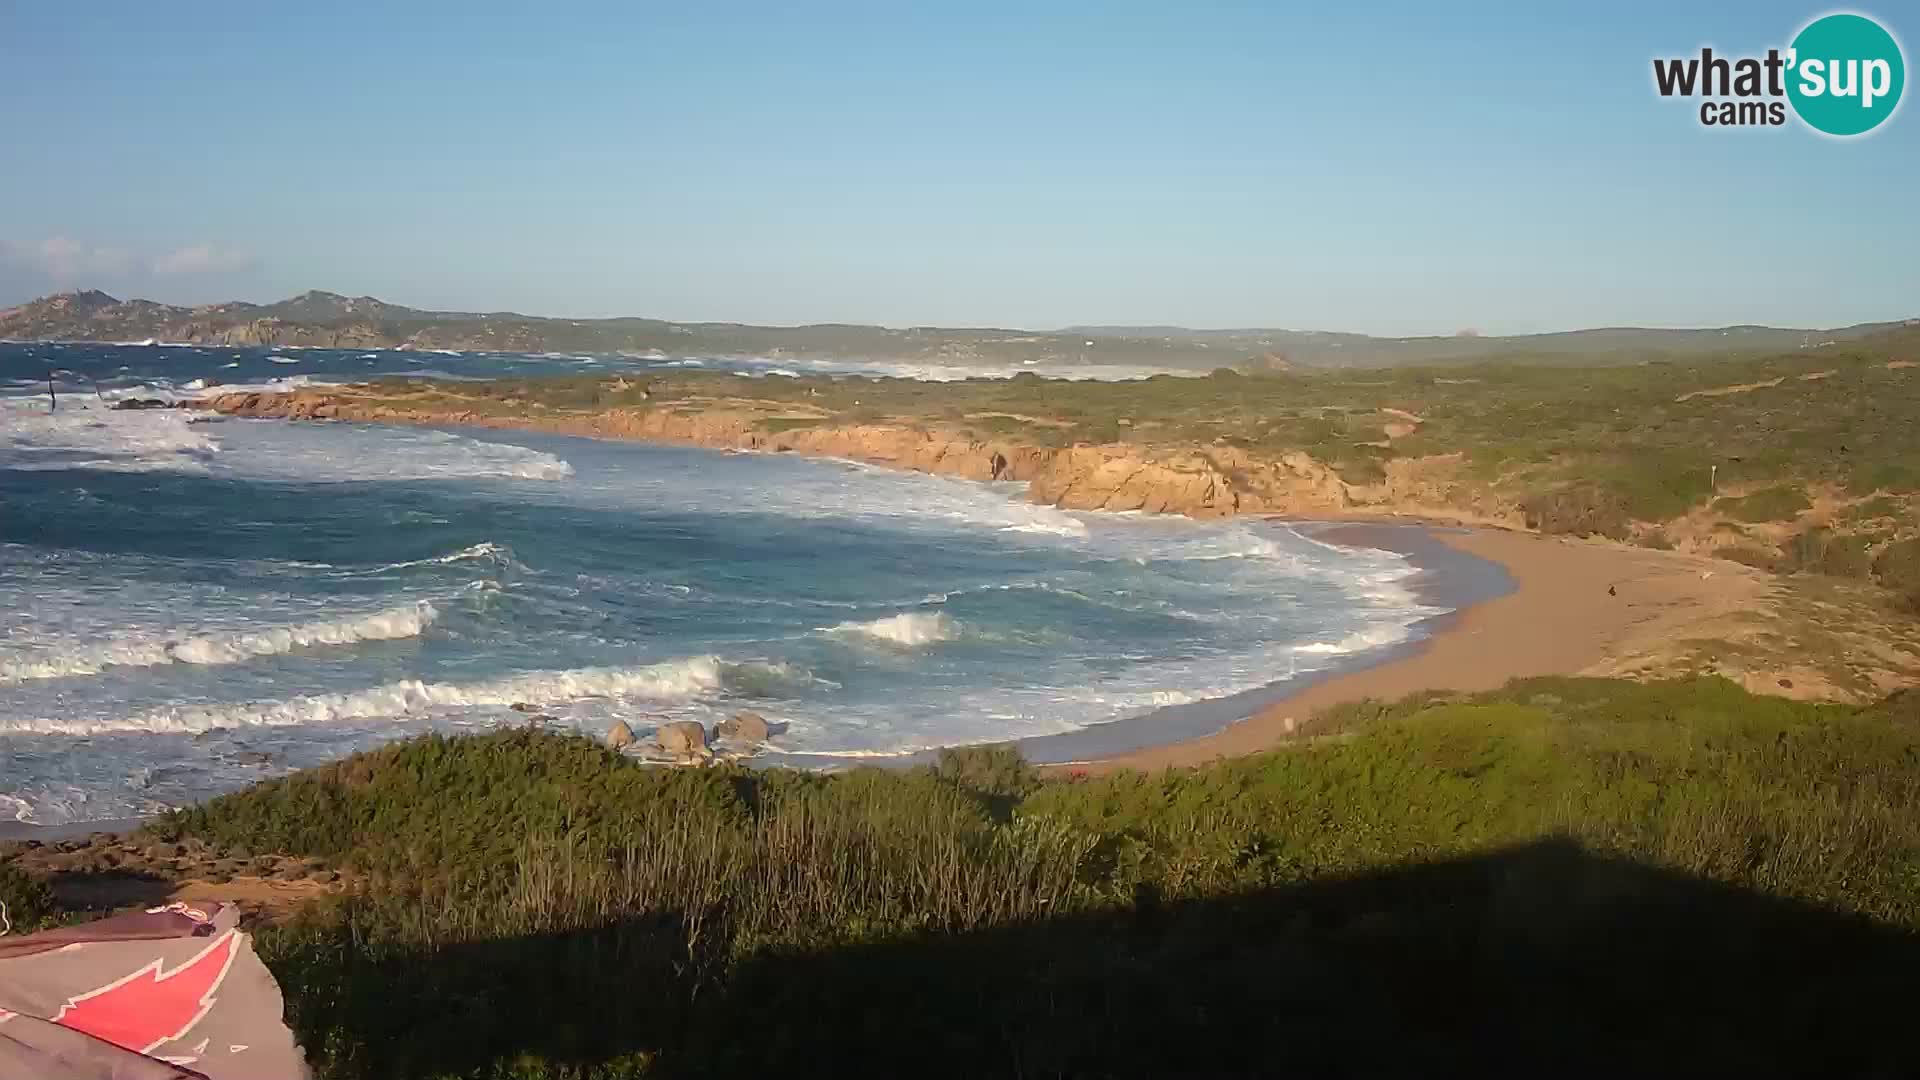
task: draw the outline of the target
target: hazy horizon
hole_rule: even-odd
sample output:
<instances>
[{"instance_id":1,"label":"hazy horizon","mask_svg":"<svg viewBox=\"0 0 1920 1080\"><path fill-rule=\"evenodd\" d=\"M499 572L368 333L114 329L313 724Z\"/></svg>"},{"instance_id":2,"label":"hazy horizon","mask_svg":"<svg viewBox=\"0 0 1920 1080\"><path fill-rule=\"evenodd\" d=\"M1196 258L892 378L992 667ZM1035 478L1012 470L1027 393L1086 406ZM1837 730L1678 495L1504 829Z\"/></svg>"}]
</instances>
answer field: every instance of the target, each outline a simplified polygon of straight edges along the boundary
<instances>
[{"instance_id":1,"label":"hazy horizon","mask_svg":"<svg viewBox=\"0 0 1920 1080\"><path fill-rule=\"evenodd\" d=\"M31 166L0 172L0 307L71 287L182 304L280 300L317 284L427 310L516 311L564 319L636 315L686 322L1031 328L1101 325L1315 329L1390 337L1536 333L1595 328L1834 327L1912 317L1920 291L1908 181L1920 168L1912 117L1847 143L1798 128L1711 130L1652 89L1649 58L1699 50L1765 51L1823 9L1771 0L1742 7L1651 3L1548 12L1515 1L1441 13L1416 4L1373 4L1316 14L1235 8L973 5L943 11L761 6L705 12L647 6L543 16L422 7L354 13L199 6L188 14L114 2L79 11L23 6L0 15L16 66L13 138Z\"/></svg>"},{"instance_id":2,"label":"hazy horizon","mask_svg":"<svg viewBox=\"0 0 1920 1080\"><path fill-rule=\"evenodd\" d=\"M1816 326L1758 323L1573 326L1495 334L1468 328L1442 333L1368 335L1363 331L1321 326L1197 326L1166 323L1089 323L1047 326L852 323L830 319L782 323L754 323L738 319L680 319L654 312L626 312L601 315L555 315L537 311L467 307L423 308L386 297L324 289L305 289L293 294L261 300L237 297L195 304L172 304L179 307L200 307L239 302L266 306L316 293L356 300L367 299L429 313L503 315L540 319L587 321L634 318L679 325L742 325L778 329L841 325L874 327L886 330L936 329L958 331L1000 331L1051 334L1113 330L1151 331L1161 329L1208 334L1281 332L1298 334L1363 335L1388 340L1423 338L1498 338L1613 331L1710 331L1750 327L1779 330L1827 331L1878 323L1908 323L1920 321L1920 315L1898 315L1854 323ZM1 311L54 296L99 291L120 302L139 301L170 304L149 295L119 294L90 286L72 286L0 307Z\"/></svg>"}]
</instances>

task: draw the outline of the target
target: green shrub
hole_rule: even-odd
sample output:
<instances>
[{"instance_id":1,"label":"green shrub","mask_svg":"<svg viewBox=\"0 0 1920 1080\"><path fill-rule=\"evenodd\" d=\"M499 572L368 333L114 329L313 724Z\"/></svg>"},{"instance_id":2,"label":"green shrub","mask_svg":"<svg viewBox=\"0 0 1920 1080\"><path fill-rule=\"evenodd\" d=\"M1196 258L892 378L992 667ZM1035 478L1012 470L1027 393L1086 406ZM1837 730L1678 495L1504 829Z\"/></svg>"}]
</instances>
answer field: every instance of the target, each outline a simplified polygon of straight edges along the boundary
<instances>
[{"instance_id":1,"label":"green shrub","mask_svg":"<svg viewBox=\"0 0 1920 1080\"><path fill-rule=\"evenodd\" d=\"M1791 520L1812 506L1804 488L1793 485L1779 485L1738 497L1724 497L1716 501L1715 507L1736 520L1753 523Z\"/></svg>"},{"instance_id":2,"label":"green shrub","mask_svg":"<svg viewBox=\"0 0 1920 1080\"><path fill-rule=\"evenodd\" d=\"M1846 515L1855 520L1866 520L1878 518L1902 518L1905 514L1906 509L1904 501L1888 496L1881 495L1849 507Z\"/></svg>"},{"instance_id":3,"label":"green shrub","mask_svg":"<svg viewBox=\"0 0 1920 1080\"><path fill-rule=\"evenodd\" d=\"M1023 797L1040 785L1039 775L1014 746L1007 744L989 745L942 749L933 768L934 775L961 788L992 796Z\"/></svg>"},{"instance_id":4,"label":"green shrub","mask_svg":"<svg viewBox=\"0 0 1920 1080\"><path fill-rule=\"evenodd\" d=\"M1697 453L1648 448L1600 471L1597 478L1610 490L1617 493L1628 516L1641 520L1660 521L1680 516L1711 495L1711 471ZM1623 418L1621 423L1631 425L1632 421ZM1632 432L1629 425L1622 433Z\"/></svg>"},{"instance_id":5,"label":"green shrub","mask_svg":"<svg viewBox=\"0 0 1920 1080\"><path fill-rule=\"evenodd\" d=\"M1880 585L1903 593L1920 592L1920 537L1897 542L1884 548L1873 561L1873 572Z\"/></svg>"},{"instance_id":6,"label":"green shrub","mask_svg":"<svg viewBox=\"0 0 1920 1080\"><path fill-rule=\"evenodd\" d=\"M1848 578L1867 578L1873 573L1868 539L1860 536L1835 536L1825 527L1813 527L1794 535L1784 560L1783 569Z\"/></svg>"},{"instance_id":7,"label":"green shrub","mask_svg":"<svg viewBox=\"0 0 1920 1080\"><path fill-rule=\"evenodd\" d=\"M10 862L0 862L0 904L4 904L6 917L13 933L29 933L53 921L57 911L53 894L46 884L21 870Z\"/></svg>"},{"instance_id":8,"label":"green shrub","mask_svg":"<svg viewBox=\"0 0 1920 1080\"><path fill-rule=\"evenodd\" d=\"M1521 503L1527 526L1542 533L1587 536L1597 535L1618 540L1625 539L1629 533L1629 518L1623 497L1617 493L1591 486L1575 486L1528 497Z\"/></svg>"},{"instance_id":9,"label":"green shrub","mask_svg":"<svg viewBox=\"0 0 1920 1080\"><path fill-rule=\"evenodd\" d=\"M1903 697L1863 709L1757 697L1720 678L1652 683L1554 678L1523 680L1484 694L1431 694L1343 707L1309 721L1307 731L1339 734L1193 770L1044 779L1006 746L949 751L929 768L834 773L646 769L582 739L523 732L415 740L253 787L169 817L160 828L261 851L330 855L369 874L371 886L259 936L321 1080L451 1076L568 1078L736 1073L837 1040L840 1055L920 1060L937 1048L944 1071L993 1072L989 1059L1051 1074L1129 1072L1144 1023L1232 1048L1245 1027L1214 980L1279 979L1300 1007L1353 986L1323 977L1362 956L1381 957L1396 987L1439 963L1452 990L1478 1003L1518 985L1500 947L1453 956L1444 950L1493 932L1562 949L1588 932L1560 915L1584 894L1541 882L1500 853L1548 840L1578 864L1607 868L1594 880L1609 946L1583 958L1572 1002L1598 985L1636 985L1644 961L1613 950L1663 931L1685 904L1642 905L1605 882L1706 880L1718 905L1736 888L1920 929L1913 857L1920 849L1920 732ZM1472 1056L1484 1050L1452 1017L1420 1036ZM1147 987L1171 986L1208 1009L1166 1011ZM1488 868L1419 876L1452 860L1485 860ZM1757 957L1749 929L1738 929L1733 956ZM1406 1021L1367 1010L1363 1021L1406 1032ZM1777 985L1724 991L1769 1001ZM1260 997L1260 1016L1287 1015Z\"/></svg>"}]
</instances>

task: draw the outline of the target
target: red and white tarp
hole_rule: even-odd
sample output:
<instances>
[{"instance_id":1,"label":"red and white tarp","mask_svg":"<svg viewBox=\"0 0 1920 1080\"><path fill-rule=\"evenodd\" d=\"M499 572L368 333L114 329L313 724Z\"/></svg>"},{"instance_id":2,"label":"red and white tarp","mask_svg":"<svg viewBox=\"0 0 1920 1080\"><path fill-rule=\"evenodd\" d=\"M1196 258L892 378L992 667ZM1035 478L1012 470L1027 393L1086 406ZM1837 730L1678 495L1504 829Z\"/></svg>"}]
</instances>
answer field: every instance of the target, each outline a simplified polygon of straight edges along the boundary
<instances>
[{"instance_id":1,"label":"red and white tarp","mask_svg":"<svg viewBox=\"0 0 1920 1080\"><path fill-rule=\"evenodd\" d=\"M274 979L253 951L250 938L237 928L239 910L227 904L201 909L177 904L34 934L0 936L0 1080L304 1080L309 1074L283 1014L283 1000Z\"/></svg>"}]
</instances>

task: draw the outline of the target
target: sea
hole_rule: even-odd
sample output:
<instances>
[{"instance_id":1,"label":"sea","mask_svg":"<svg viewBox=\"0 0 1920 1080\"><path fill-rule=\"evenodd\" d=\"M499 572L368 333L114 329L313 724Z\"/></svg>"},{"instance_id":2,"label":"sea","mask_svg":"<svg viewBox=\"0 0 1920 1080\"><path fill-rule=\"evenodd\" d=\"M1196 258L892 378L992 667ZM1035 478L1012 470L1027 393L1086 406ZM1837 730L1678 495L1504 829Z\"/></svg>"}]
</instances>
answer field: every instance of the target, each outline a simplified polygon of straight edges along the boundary
<instances>
[{"instance_id":1,"label":"sea","mask_svg":"<svg viewBox=\"0 0 1920 1080\"><path fill-rule=\"evenodd\" d=\"M936 748L1059 735L1301 679L1406 644L1438 610L1408 587L1415 568L1395 552L1335 545L1284 522L1069 512L1025 502L1023 485L970 482L821 460L511 432L219 418L179 409L113 410L119 400L192 398L208 387L314 385L380 376L459 379L701 367L772 378L798 374L939 379L980 374L976 369L866 362L31 343L0 345L0 818L47 826L148 815L422 732L483 732L531 723L601 738L616 720L630 725L641 757L660 723L760 712L776 733L751 759L820 769L910 759ZM1041 375L1137 379L1152 370L1074 367Z\"/></svg>"}]
</instances>

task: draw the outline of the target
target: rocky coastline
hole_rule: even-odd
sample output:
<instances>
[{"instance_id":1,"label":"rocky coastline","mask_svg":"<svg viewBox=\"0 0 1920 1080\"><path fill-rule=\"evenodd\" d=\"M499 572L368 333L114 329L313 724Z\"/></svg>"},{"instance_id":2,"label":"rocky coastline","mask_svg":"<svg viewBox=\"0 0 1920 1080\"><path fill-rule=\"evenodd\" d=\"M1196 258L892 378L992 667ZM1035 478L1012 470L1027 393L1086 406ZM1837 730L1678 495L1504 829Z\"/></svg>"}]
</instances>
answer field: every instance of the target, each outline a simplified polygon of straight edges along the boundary
<instances>
[{"instance_id":1,"label":"rocky coastline","mask_svg":"<svg viewBox=\"0 0 1920 1080\"><path fill-rule=\"evenodd\" d=\"M1012 440L984 439L938 425L898 420L878 423L820 424L774 431L765 412L751 408L610 407L585 411L532 410L509 415L448 407L441 401L415 407L361 393L353 386L271 392L237 391L207 396L191 406L227 416L297 420L327 420L528 430L739 451L799 453L981 481L1025 482L1030 501L1066 509L1168 513L1203 519L1248 514L1341 519L1413 518L1440 522L1524 529L1524 515L1519 506L1456 482L1460 454L1394 460L1379 483L1351 484L1329 466L1298 450L1265 457L1234 446L1150 446L1098 443L1049 448Z\"/></svg>"}]
</instances>

